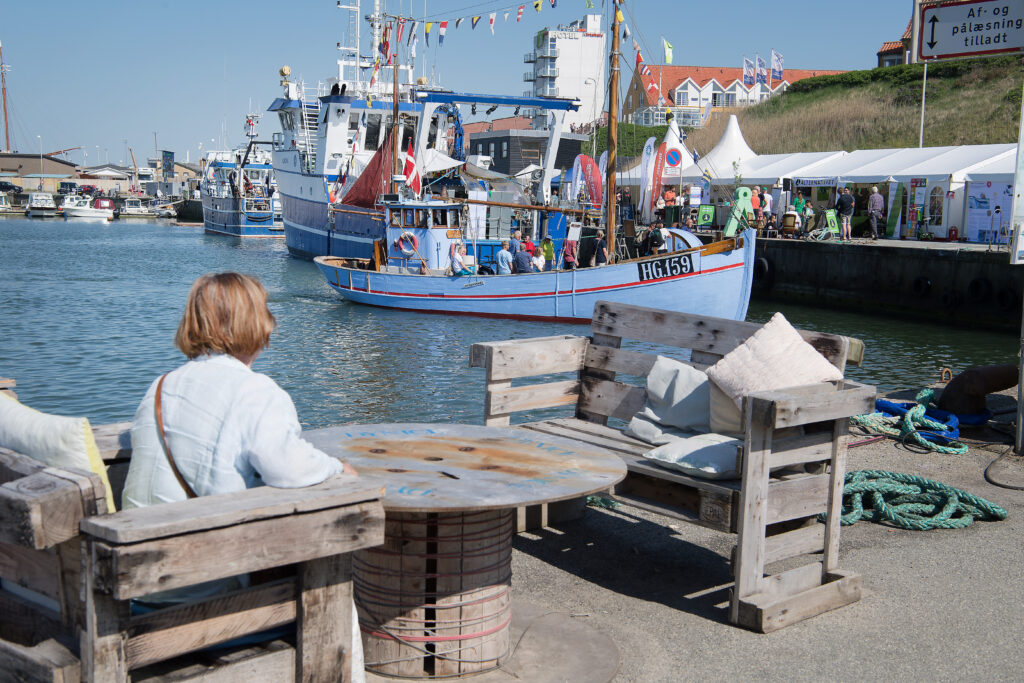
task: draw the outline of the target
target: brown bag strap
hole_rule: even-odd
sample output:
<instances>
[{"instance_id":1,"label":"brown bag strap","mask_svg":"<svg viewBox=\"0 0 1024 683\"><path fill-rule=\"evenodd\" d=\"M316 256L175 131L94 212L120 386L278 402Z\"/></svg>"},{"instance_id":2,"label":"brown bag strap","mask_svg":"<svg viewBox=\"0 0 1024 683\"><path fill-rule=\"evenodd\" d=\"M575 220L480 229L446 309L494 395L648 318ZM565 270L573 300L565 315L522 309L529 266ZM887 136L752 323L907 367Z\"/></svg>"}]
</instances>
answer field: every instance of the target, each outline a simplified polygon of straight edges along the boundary
<instances>
[{"instance_id":1,"label":"brown bag strap","mask_svg":"<svg viewBox=\"0 0 1024 683\"><path fill-rule=\"evenodd\" d=\"M197 498L197 495L181 474L172 455L167 442L163 424L162 407L162 388L164 380L168 375L164 374L159 379L156 391L155 400L155 411L156 421L162 445L165 453L174 475L180 485L186 493L188 498Z\"/></svg>"}]
</instances>

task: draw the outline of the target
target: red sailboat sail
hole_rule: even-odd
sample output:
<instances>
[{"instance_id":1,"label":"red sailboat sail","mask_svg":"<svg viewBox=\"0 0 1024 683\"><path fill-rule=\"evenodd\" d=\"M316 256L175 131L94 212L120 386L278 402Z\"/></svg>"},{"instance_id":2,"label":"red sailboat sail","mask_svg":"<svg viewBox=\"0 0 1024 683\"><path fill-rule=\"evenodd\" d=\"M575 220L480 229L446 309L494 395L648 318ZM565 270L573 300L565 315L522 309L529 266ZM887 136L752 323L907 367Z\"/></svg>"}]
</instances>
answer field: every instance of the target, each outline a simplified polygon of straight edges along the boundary
<instances>
[{"instance_id":1,"label":"red sailboat sail","mask_svg":"<svg viewBox=\"0 0 1024 683\"><path fill-rule=\"evenodd\" d=\"M342 200L342 204L370 209L376 205L378 197L389 189L393 165L393 131L389 130L384 142L378 149L367 166Z\"/></svg>"}]
</instances>

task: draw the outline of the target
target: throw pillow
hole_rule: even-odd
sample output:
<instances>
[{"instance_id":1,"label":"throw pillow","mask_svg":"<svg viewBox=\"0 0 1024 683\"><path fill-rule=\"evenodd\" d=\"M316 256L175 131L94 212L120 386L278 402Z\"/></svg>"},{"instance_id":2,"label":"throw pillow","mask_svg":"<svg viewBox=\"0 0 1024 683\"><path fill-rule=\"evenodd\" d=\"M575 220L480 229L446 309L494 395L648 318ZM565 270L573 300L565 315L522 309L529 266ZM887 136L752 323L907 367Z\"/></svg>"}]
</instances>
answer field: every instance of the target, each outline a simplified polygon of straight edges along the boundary
<instances>
[{"instance_id":1,"label":"throw pillow","mask_svg":"<svg viewBox=\"0 0 1024 683\"><path fill-rule=\"evenodd\" d=\"M104 484L108 513L116 510L108 477L88 419L67 417L46 414L24 405L11 396L0 399L0 446L33 458L49 466L59 468L74 468L98 474Z\"/></svg>"},{"instance_id":2,"label":"throw pillow","mask_svg":"<svg viewBox=\"0 0 1024 683\"><path fill-rule=\"evenodd\" d=\"M639 418L685 431L705 433L709 430L710 414L708 376L703 372L685 363L659 355L646 379L647 402L644 408L636 414Z\"/></svg>"},{"instance_id":3,"label":"throw pillow","mask_svg":"<svg viewBox=\"0 0 1024 683\"><path fill-rule=\"evenodd\" d=\"M675 440L652 450L643 456L659 465L695 477L707 479L735 479L739 477L738 464L739 455L742 444L742 440L719 434L710 433L696 435Z\"/></svg>"}]
</instances>

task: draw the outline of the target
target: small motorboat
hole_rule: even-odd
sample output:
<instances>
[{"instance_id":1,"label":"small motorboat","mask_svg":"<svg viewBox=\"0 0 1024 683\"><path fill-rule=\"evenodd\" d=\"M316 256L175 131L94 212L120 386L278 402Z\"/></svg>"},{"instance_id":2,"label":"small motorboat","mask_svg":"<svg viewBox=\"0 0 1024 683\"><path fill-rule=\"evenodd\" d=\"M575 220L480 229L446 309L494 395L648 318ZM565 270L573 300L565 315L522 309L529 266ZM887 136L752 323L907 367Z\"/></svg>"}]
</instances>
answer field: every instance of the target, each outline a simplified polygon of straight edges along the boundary
<instances>
[{"instance_id":1,"label":"small motorboat","mask_svg":"<svg viewBox=\"0 0 1024 683\"><path fill-rule=\"evenodd\" d=\"M166 205L154 206L152 207L153 213L157 218L175 218L177 214L173 204L164 204Z\"/></svg>"},{"instance_id":2,"label":"small motorboat","mask_svg":"<svg viewBox=\"0 0 1024 683\"><path fill-rule=\"evenodd\" d=\"M8 195L4 192L0 192L0 214L5 214L14 213L15 211L14 207L11 204Z\"/></svg>"},{"instance_id":3,"label":"small motorboat","mask_svg":"<svg viewBox=\"0 0 1024 683\"><path fill-rule=\"evenodd\" d=\"M156 214L151 207L143 203L141 199L137 197L126 198L119 212L120 218L153 218Z\"/></svg>"},{"instance_id":4,"label":"small motorboat","mask_svg":"<svg viewBox=\"0 0 1024 683\"><path fill-rule=\"evenodd\" d=\"M57 212L57 207L50 193L42 192L33 192L29 194L29 200L25 212L28 217L55 217Z\"/></svg>"},{"instance_id":5,"label":"small motorboat","mask_svg":"<svg viewBox=\"0 0 1024 683\"><path fill-rule=\"evenodd\" d=\"M115 207L113 199L106 197L96 197L91 200L87 197L82 197L83 201L76 201L69 206L65 201L64 212L65 217L78 219L87 218L93 218L105 220L113 220Z\"/></svg>"}]
</instances>

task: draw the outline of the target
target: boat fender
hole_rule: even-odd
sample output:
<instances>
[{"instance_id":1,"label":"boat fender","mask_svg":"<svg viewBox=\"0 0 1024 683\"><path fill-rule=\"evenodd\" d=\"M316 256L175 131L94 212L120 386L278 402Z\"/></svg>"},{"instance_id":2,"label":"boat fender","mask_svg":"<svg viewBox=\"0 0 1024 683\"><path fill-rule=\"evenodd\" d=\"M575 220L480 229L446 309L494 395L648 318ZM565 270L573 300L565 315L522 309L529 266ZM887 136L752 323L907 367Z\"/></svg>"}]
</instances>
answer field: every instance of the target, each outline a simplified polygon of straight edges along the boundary
<instances>
[{"instance_id":1,"label":"boat fender","mask_svg":"<svg viewBox=\"0 0 1024 683\"><path fill-rule=\"evenodd\" d=\"M763 257L755 259L754 266L754 282L758 285L759 289L767 291L771 289L774 283L774 279L775 275L773 262Z\"/></svg>"},{"instance_id":2,"label":"boat fender","mask_svg":"<svg viewBox=\"0 0 1024 683\"><path fill-rule=\"evenodd\" d=\"M1008 287L1004 287L997 293L997 304L1000 310L1009 312L1017 308L1019 299L1015 291Z\"/></svg>"},{"instance_id":3,"label":"boat fender","mask_svg":"<svg viewBox=\"0 0 1024 683\"><path fill-rule=\"evenodd\" d=\"M418 240L416 236L408 232L403 232L395 241L394 245L396 249L401 252L404 256L409 257L413 256L418 248Z\"/></svg>"},{"instance_id":4,"label":"boat fender","mask_svg":"<svg viewBox=\"0 0 1024 683\"><path fill-rule=\"evenodd\" d=\"M992 294L992 286L989 280L983 277L979 277L974 279L969 283L967 291L970 301L974 303L983 303L989 300Z\"/></svg>"},{"instance_id":5,"label":"boat fender","mask_svg":"<svg viewBox=\"0 0 1024 683\"><path fill-rule=\"evenodd\" d=\"M912 282L912 291L915 296L919 297L923 297L929 294L932 285L930 279L924 276L919 276Z\"/></svg>"}]
</instances>

